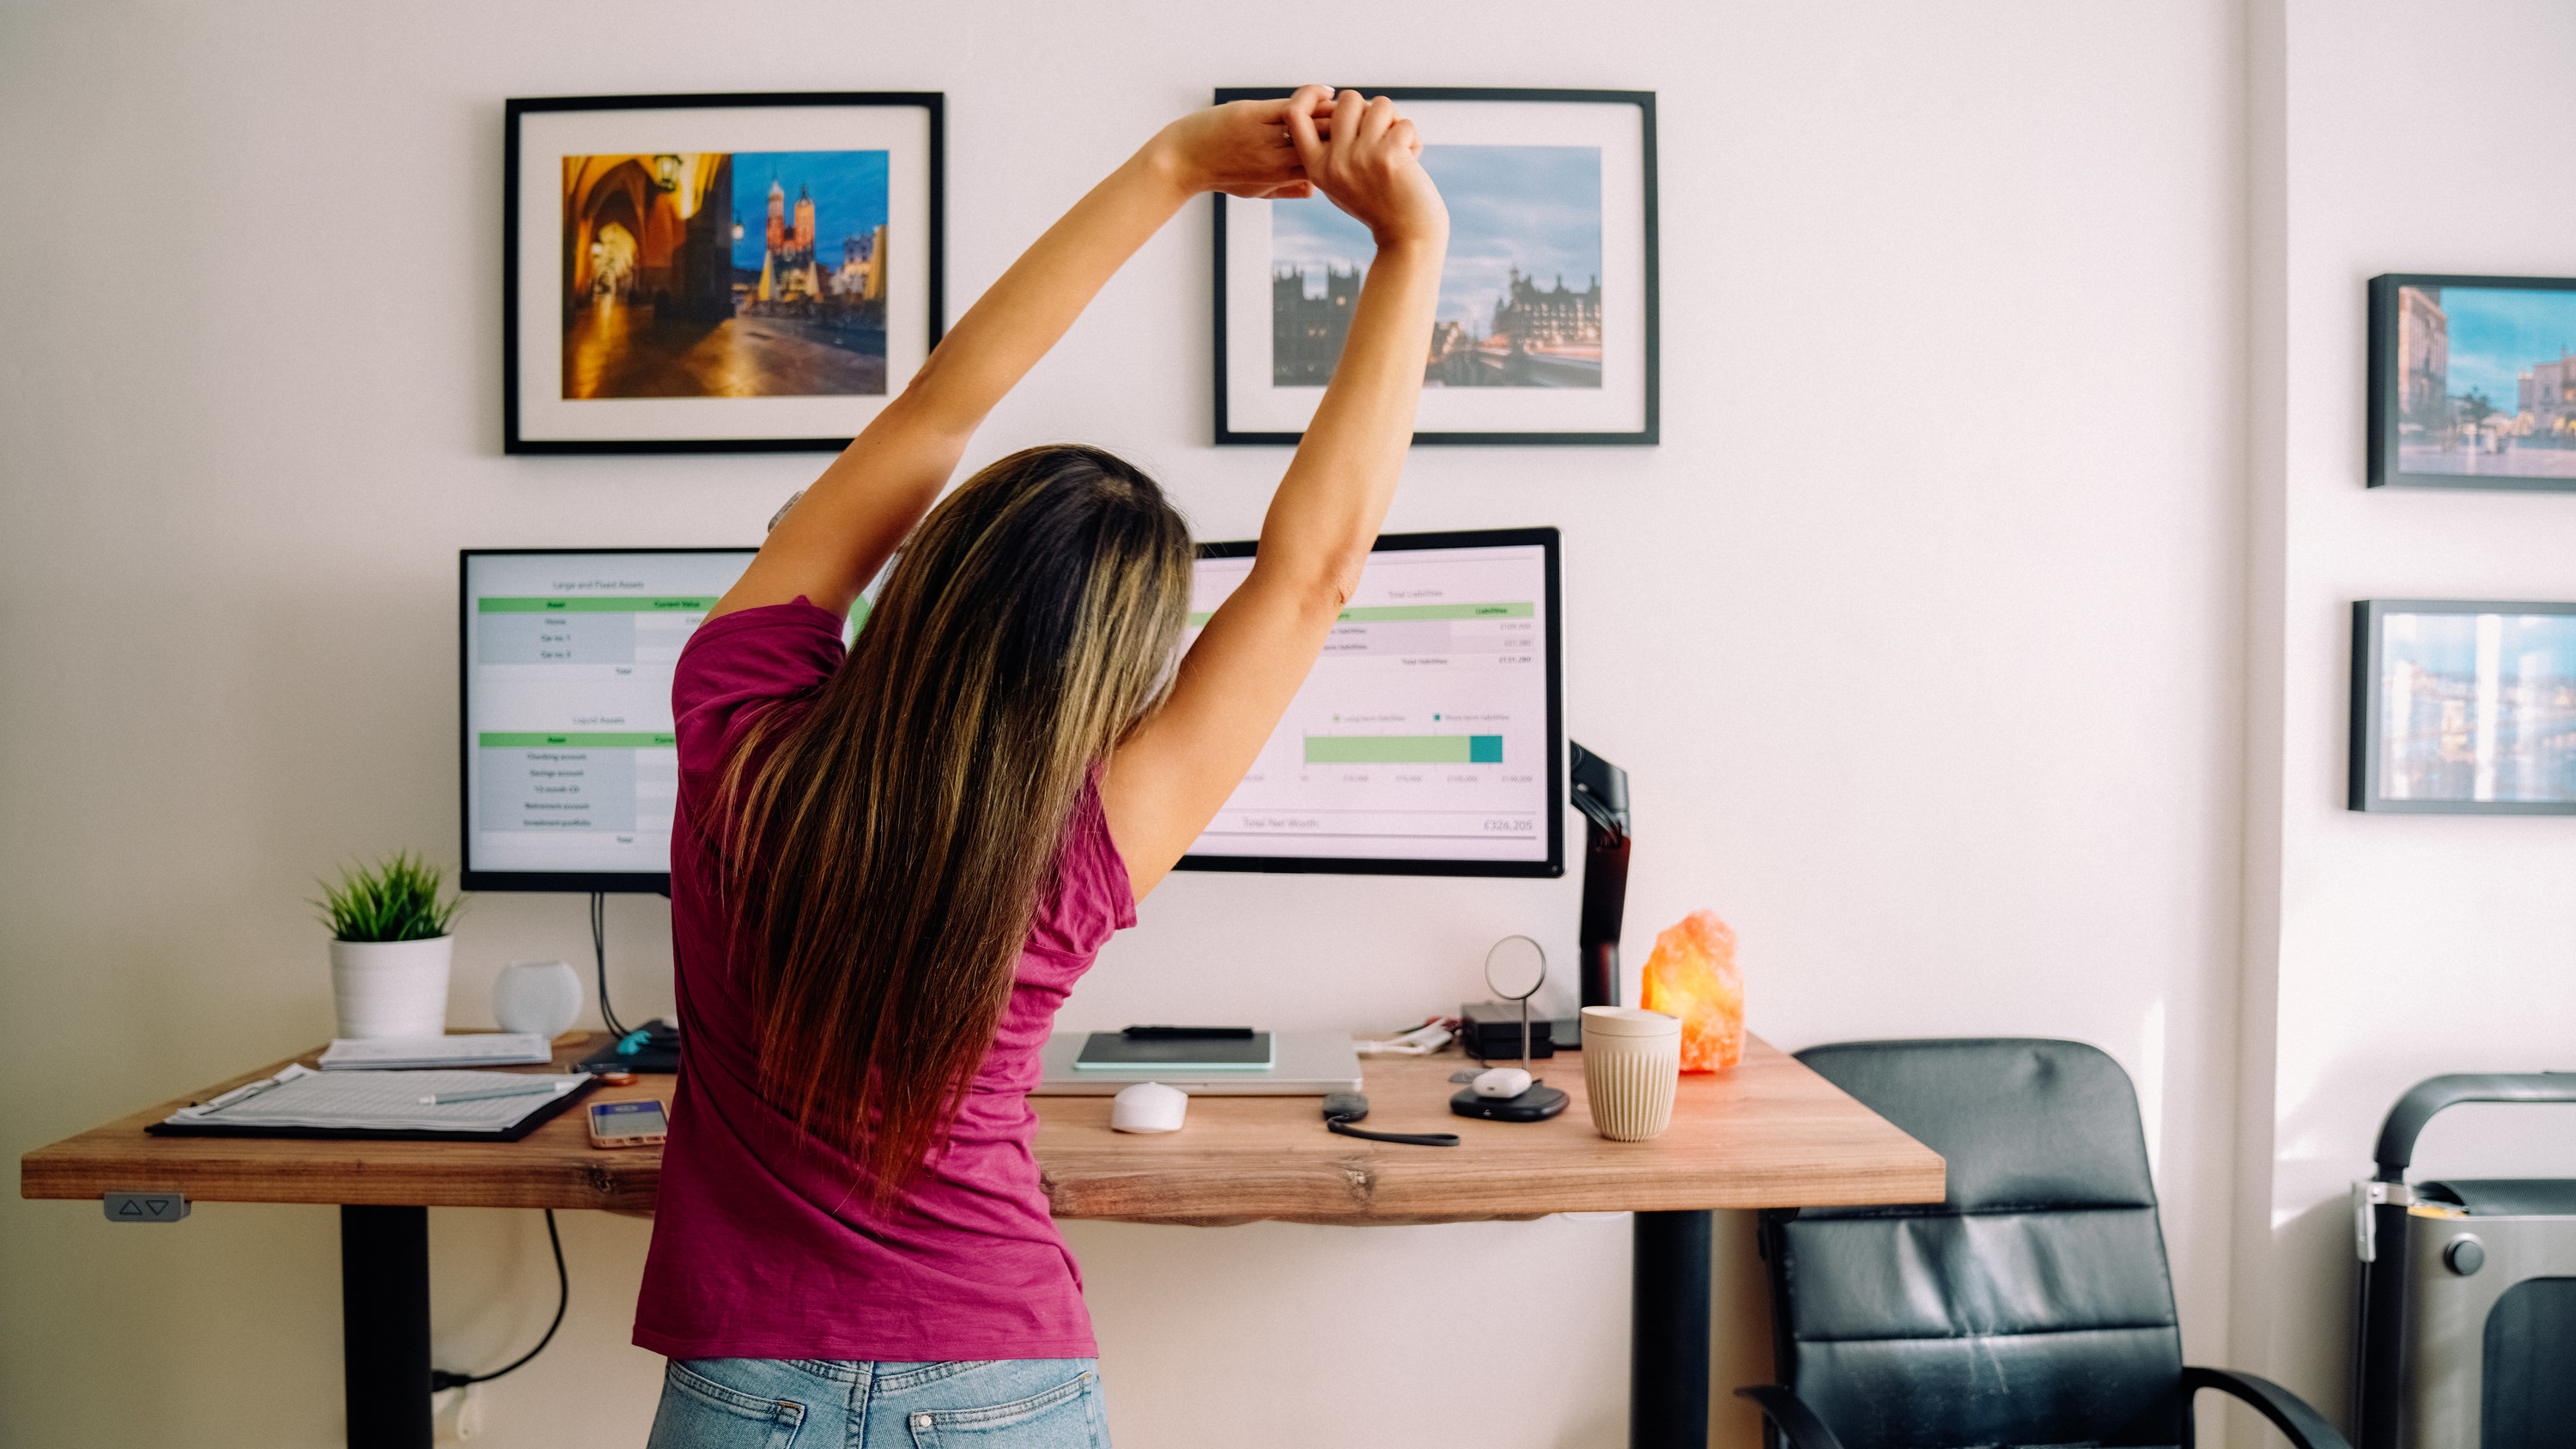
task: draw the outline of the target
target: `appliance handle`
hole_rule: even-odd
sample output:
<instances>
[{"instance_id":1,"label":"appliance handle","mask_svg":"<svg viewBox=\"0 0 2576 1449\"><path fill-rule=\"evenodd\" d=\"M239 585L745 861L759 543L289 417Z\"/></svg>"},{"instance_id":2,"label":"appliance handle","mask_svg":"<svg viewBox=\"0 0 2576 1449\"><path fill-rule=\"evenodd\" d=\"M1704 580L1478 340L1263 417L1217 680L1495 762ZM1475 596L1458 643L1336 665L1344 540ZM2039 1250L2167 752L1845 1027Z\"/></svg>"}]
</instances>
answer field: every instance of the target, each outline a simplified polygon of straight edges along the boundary
<instances>
[{"instance_id":1,"label":"appliance handle","mask_svg":"<svg viewBox=\"0 0 2576 1449\"><path fill-rule=\"evenodd\" d=\"M2523 1074L2450 1074L2423 1080L2401 1097L2385 1119L2375 1152L2379 1182L2402 1182L2419 1134L2434 1115L2452 1106L2470 1102L2528 1103L2576 1103L2576 1072L2543 1072Z\"/></svg>"}]
</instances>

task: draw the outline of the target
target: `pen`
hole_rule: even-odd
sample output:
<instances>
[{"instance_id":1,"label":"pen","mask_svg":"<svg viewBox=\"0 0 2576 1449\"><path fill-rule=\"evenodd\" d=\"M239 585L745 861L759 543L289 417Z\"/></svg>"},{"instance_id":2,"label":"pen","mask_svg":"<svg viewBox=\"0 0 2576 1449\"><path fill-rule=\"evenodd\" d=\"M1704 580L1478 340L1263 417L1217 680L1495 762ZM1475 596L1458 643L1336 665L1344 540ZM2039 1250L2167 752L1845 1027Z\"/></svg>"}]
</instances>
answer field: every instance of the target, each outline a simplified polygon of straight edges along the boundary
<instances>
[{"instance_id":1,"label":"pen","mask_svg":"<svg viewBox=\"0 0 2576 1449\"><path fill-rule=\"evenodd\" d=\"M274 1079L265 1079L245 1084L212 1098L201 1104L192 1104L191 1110L212 1111L233 1105L240 1100L282 1084Z\"/></svg>"},{"instance_id":2,"label":"pen","mask_svg":"<svg viewBox=\"0 0 2576 1449\"><path fill-rule=\"evenodd\" d=\"M439 1105L451 1103L527 1095L560 1093L575 1084L546 1080L522 1085L478 1089L420 1096L418 1103L426 1105Z\"/></svg>"}]
</instances>

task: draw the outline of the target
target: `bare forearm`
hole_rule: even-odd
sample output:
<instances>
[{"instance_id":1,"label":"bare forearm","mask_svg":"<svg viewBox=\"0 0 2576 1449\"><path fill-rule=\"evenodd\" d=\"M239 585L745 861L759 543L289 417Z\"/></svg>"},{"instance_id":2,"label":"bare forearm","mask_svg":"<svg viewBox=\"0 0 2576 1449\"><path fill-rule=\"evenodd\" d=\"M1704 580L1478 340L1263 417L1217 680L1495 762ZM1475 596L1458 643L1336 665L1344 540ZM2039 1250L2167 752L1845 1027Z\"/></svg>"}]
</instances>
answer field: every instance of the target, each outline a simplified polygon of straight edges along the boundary
<instances>
[{"instance_id":1,"label":"bare forearm","mask_svg":"<svg viewBox=\"0 0 2576 1449\"><path fill-rule=\"evenodd\" d=\"M858 438L841 452L771 531L749 571L713 612L718 616L738 608L784 602L800 596L836 615L845 612L935 500L957 463L971 428L952 437L913 423L914 404L908 393L893 400Z\"/></svg>"},{"instance_id":2,"label":"bare forearm","mask_svg":"<svg viewBox=\"0 0 2576 1449\"><path fill-rule=\"evenodd\" d=\"M1292 575L1296 582L1338 582L1346 587L1378 532L1398 481L1411 440L1437 299L1444 236L1396 243L1380 251L1367 278L1336 373L1265 518L1260 547L1261 566Z\"/></svg>"},{"instance_id":3,"label":"bare forearm","mask_svg":"<svg viewBox=\"0 0 2576 1449\"><path fill-rule=\"evenodd\" d=\"M715 612L804 596L826 609L842 613L936 499L986 414L1065 333L1105 282L1190 196L1159 137L1099 184L1030 247L949 332L911 382L827 468L772 534L755 563Z\"/></svg>"},{"instance_id":4,"label":"bare forearm","mask_svg":"<svg viewBox=\"0 0 2576 1449\"><path fill-rule=\"evenodd\" d=\"M1152 889L1239 781L1309 672L1353 586L1390 501L1409 447L1446 237L1436 234L1382 248L1366 282L1336 374L1267 513L1254 569L1208 622L1184 661L1164 709L1115 754L1103 785L1104 804L1138 896Z\"/></svg>"},{"instance_id":5,"label":"bare forearm","mask_svg":"<svg viewBox=\"0 0 2576 1449\"><path fill-rule=\"evenodd\" d=\"M1103 285L1193 194L1156 145L1148 144L1092 189L1013 264L951 330L909 388L927 423L968 432L1066 332Z\"/></svg>"},{"instance_id":6,"label":"bare forearm","mask_svg":"<svg viewBox=\"0 0 2576 1449\"><path fill-rule=\"evenodd\" d=\"M1234 789L1311 669L1385 515L1411 439L1446 241L1447 212L1418 164L1421 138L1390 100L1344 92L1327 100L1320 88L1307 88L1278 112L1308 184L1370 229L1380 248L1354 314L1337 371L1269 508L1253 571L1205 625L1161 709L1132 733L1114 754L1101 785L1104 808L1139 898L1154 887Z\"/></svg>"}]
</instances>

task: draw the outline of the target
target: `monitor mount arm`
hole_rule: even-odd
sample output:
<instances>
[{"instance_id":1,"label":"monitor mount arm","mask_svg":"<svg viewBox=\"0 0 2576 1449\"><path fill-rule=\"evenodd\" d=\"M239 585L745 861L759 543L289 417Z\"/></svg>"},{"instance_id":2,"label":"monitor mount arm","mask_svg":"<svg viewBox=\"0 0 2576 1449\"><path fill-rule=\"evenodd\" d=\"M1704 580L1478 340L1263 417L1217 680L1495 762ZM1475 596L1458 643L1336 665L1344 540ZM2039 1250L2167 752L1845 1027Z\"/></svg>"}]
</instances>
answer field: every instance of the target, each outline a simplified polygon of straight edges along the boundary
<instances>
[{"instance_id":1,"label":"monitor mount arm","mask_svg":"<svg viewBox=\"0 0 2576 1449\"><path fill-rule=\"evenodd\" d=\"M1578 944L1581 1006L1615 1006L1620 1003L1618 946L1622 927L1630 848L1627 773L1577 743L1571 743L1572 803L1586 816L1586 845Z\"/></svg>"}]
</instances>

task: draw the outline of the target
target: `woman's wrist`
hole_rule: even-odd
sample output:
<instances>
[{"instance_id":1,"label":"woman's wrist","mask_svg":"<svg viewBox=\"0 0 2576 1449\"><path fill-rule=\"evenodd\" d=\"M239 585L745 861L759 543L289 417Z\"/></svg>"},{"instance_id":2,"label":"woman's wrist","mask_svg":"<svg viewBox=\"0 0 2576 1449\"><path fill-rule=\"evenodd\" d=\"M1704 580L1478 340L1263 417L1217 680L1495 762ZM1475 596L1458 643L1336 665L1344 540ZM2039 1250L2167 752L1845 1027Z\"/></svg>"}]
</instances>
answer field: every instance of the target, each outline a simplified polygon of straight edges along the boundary
<instances>
[{"instance_id":1,"label":"woman's wrist","mask_svg":"<svg viewBox=\"0 0 2576 1449\"><path fill-rule=\"evenodd\" d=\"M1437 264L1444 260L1448 236L1445 225L1405 229L1376 237L1377 255L1381 261L1404 260L1422 260Z\"/></svg>"}]
</instances>

